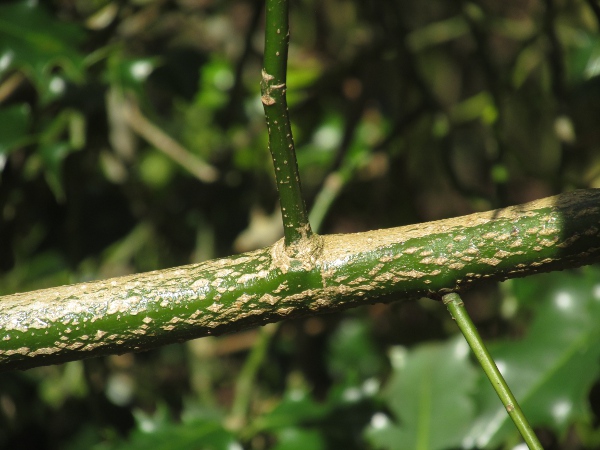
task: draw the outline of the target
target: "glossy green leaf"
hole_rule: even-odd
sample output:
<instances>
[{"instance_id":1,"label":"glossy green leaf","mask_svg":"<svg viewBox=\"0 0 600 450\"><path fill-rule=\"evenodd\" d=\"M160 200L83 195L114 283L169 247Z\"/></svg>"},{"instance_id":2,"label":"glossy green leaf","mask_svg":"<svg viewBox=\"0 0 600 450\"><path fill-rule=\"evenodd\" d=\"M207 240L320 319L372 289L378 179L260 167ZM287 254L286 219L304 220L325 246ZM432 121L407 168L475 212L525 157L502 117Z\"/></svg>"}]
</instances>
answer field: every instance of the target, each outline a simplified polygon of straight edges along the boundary
<instances>
[{"instance_id":1,"label":"glossy green leaf","mask_svg":"<svg viewBox=\"0 0 600 450\"><path fill-rule=\"evenodd\" d=\"M291 427L280 430L276 433L277 443L273 448L273 450L304 450L308 449L313 450L317 450L326 449L327 447L325 440L320 432L315 430L307 430L295 427Z\"/></svg>"},{"instance_id":2,"label":"glossy green leaf","mask_svg":"<svg viewBox=\"0 0 600 450\"><path fill-rule=\"evenodd\" d=\"M552 428L559 434L564 433L571 423L590 420L588 394L591 387L600 374L600 327L600 271L596 268L589 268L580 272L555 273L514 281L517 298L536 308L535 317L524 338L517 342L504 342L489 346L492 355L527 417L533 426L544 426ZM467 434L463 444L467 447L493 448L517 432L489 384L484 380L479 390L481 413ZM536 306L522 296L523 292L536 299Z\"/></svg>"},{"instance_id":3,"label":"glossy green leaf","mask_svg":"<svg viewBox=\"0 0 600 450\"><path fill-rule=\"evenodd\" d=\"M43 96L63 93L65 81L52 72L55 67L59 67L63 70L66 77L72 80L78 80L82 79L83 57L75 47L82 42L84 35L80 26L58 20L48 14L40 3L35 1L21 1L0 6L0 76L11 70L19 69L28 74Z\"/></svg>"},{"instance_id":4,"label":"glossy green leaf","mask_svg":"<svg viewBox=\"0 0 600 450\"><path fill-rule=\"evenodd\" d=\"M0 155L6 155L26 142L28 138L28 131L30 119L30 108L25 104L21 104L0 109Z\"/></svg>"},{"instance_id":5,"label":"glossy green leaf","mask_svg":"<svg viewBox=\"0 0 600 450\"><path fill-rule=\"evenodd\" d=\"M574 82L582 82L600 75L600 37L596 34L591 34L580 31L581 35L577 42L577 47L571 52L567 67Z\"/></svg>"},{"instance_id":6,"label":"glossy green leaf","mask_svg":"<svg viewBox=\"0 0 600 450\"><path fill-rule=\"evenodd\" d=\"M409 351L397 347L391 355L394 372L385 391L384 401L395 417L394 421L381 412L374 415L366 432L367 438L375 448L399 450L430 450L451 448L459 445L474 415L475 408L471 396L476 384L477 373L469 359L469 350L466 342L461 336L444 343L426 344Z\"/></svg>"},{"instance_id":7,"label":"glossy green leaf","mask_svg":"<svg viewBox=\"0 0 600 450\"><path fill-rule=\"evenodd\" d=\"M159 408L155 414L150 416L140 412L136 414L137 429L130 435L127 441L113 447L100 447L115 450L144 450L148 449L159 450L229 450L242 448L233 435L223 427L220 420L216 418L192 419L187 420L182 423L173 423L164 408Z\"/></svg>"}]
</instances>

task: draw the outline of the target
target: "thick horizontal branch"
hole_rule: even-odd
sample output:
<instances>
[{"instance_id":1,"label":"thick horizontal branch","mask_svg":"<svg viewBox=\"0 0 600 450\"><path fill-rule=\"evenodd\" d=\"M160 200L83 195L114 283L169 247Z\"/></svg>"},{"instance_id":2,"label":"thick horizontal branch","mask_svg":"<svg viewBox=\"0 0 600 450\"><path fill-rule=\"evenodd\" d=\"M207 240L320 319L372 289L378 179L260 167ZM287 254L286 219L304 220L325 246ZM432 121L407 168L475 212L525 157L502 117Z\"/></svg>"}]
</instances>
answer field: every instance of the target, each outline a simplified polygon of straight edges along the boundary
<instances>
[{"instance_id":1,"label":"thick horizontal branch","mask_svg":"<svg viewBox=\"0 0 600 450\"><path fill-rule=\"evenodd\" d=\"M282 241L261 250L198 264L129 276L0 297L0 370L19 369L100 355L137 351L208 335L218 334L298 316L342 309L369 303L427 296L437 297L491 279L499 280L588 264L600 260L600 189L573 192L510 208L445 220L397 228L348 235L312 236L292 259L288 255Z\"/></svg>"}]
</instances>

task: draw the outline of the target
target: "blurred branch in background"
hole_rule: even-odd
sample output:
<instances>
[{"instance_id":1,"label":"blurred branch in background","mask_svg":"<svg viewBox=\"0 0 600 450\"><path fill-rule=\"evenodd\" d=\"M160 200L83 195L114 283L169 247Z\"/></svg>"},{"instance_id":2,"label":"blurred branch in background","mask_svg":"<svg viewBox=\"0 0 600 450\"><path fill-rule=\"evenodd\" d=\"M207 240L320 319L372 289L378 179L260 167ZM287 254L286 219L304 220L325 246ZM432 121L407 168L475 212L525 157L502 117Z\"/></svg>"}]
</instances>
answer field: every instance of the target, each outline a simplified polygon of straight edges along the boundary
<instances>
[{"instance_id":1,"label":"blurred branch in background","mask_svg":"<svg viewBox=\"0 0 600 450\"><path fill-rule=\"evenodd\" d=\"M219 173L217 169L191 153L155 125L150 122L141 112L136 104L131 100L126 100L122 107L125 107L125 117L127 122L136 133L181 166L185 170L189 172L199 180L205 183L210 183L214 182L218 179Z\"/></svg>"}]
</instances>

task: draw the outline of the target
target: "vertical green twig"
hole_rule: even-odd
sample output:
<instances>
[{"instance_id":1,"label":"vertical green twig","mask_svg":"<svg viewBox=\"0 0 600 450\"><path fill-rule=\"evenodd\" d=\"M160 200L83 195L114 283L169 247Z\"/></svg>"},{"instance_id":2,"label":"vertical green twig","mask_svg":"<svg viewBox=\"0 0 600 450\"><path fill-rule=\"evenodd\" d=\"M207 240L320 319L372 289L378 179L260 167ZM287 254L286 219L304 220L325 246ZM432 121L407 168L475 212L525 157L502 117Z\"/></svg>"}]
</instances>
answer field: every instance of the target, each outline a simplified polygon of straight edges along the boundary
<instances>
[{"instance_id":1,"label":"vertical green twig","mask_svg":"<svg viewBox=\"0 0 600 450\"><path fill-rule=\"evenodd\" d=\"M288 0L266 0L266 19L264 64L262 72L261 91L261 98L265 113L269 135L269 145L275 169L276 180L279 193L283 220L285 245L289 247L312 235L307 213L303 198L292 133L286 100L286 79L289 30L288 12L289 8Z\"/></svg>"},{"instance_id":2,"label":"vertical green twig","mask_svg":"<svg viewBox=\"0 0 600 450\"><path fill-rule=\"evenodd\" d=\"M444 295L443 300L454 320L455 320L493 387L524 440L531 450L544 450L541 445L506 382L499 371L483 342L476 328L466 310L463 302L459 295L455 293Z\"/></svg>"},{"instance_id":3,"label":"vertical green twig","mask_svg":"<svg viewBox=\"0 0 600 450\"><path fill-rule=\"evenodd\" d=\"M252 396L255 378L267 355L268 346L279 327L277 323L271 323L266 325L260 329L258 337L247 358L240 374L236 382L235 391L235 398L232 406L231 415L229 420L230 424L233 429L239 429L245 426Z\"/></svg>"}]
</instances>

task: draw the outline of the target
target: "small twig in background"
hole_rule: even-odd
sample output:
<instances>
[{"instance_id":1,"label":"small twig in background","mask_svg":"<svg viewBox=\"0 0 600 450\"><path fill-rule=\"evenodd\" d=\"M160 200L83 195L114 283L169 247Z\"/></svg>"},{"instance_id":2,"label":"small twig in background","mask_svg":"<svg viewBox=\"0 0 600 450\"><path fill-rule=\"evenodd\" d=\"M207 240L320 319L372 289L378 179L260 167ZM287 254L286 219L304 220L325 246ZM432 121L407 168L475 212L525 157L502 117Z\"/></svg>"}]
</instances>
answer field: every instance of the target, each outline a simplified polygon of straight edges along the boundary
<instances>
[{"instance_id":1,"label":"small twig in background","mask_svg":"<svg viewBox=\"0 0 600 450\"><path fill-rule=\"evenodd\" d=\"M4 80L0 85L0 103L7 99L21 84L25 80L25 76L20 72L15 72Z\"/></svg>"},{"instance_id":2,"label":"small twig in background","mask_svg":"<svg viewBox=\"0 0 600 450\"><path fill-rule=\"evenodd\" d=\"M267 350L273 336L279 328L278 324L268 324L261 328L256 340L237 379L235 389L236 393L235 398L228 421L231 428L235 429L239 429L245 425L253 392L254 381L259 370L265 358Z\"/></svg>"},{"instance_id":3,"label":"small twig in background","mask_svg":"<svg viewBox=\"0 0 600 450\"><path fill-rule=\"evenodd\" d=\"M135 104L129 103L125 115L128 124L136 133L181 166L200 181L207 183L211 183L217 180L219 174L218 170L211 165L203 161L191 153L146 118Z\"/></svg>"}]
</instances>

